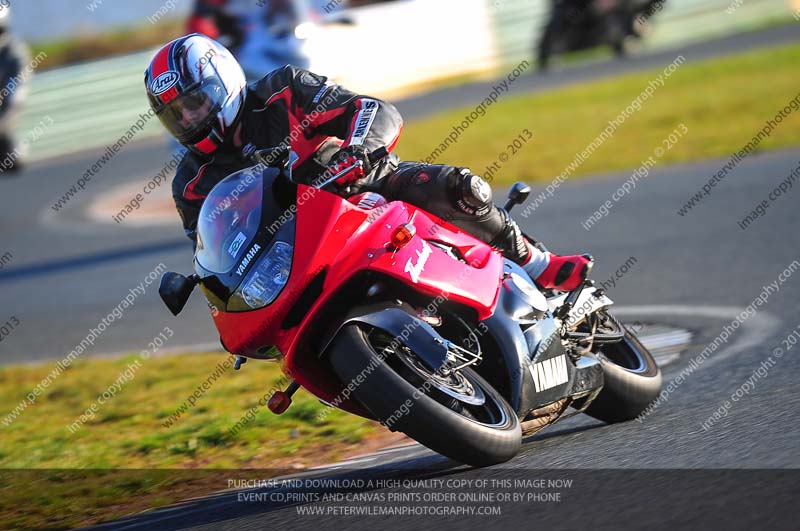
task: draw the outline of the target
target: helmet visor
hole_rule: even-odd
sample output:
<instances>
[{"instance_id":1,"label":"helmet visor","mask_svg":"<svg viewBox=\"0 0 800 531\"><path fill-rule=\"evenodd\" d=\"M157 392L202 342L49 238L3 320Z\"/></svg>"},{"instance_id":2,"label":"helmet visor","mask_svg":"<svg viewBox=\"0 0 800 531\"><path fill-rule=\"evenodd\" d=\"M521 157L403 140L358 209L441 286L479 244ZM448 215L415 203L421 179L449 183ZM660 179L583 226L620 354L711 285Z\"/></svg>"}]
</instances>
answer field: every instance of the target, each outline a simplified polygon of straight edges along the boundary
<instances>
[{"instance_id":1,"label":"helmet visor","mask_svg":"<svg viewBox=\"0 0 800 531\"><path fill-rule=\"evenodd\" d=\"M219 81L215 79L206 78L201 84L180 94L170 102L163 106L157 114L161 122L174 137L181 143L196 143L209 135L218 113L221 109L227 97L227 93Z\"/></svg>"}]
</instances>

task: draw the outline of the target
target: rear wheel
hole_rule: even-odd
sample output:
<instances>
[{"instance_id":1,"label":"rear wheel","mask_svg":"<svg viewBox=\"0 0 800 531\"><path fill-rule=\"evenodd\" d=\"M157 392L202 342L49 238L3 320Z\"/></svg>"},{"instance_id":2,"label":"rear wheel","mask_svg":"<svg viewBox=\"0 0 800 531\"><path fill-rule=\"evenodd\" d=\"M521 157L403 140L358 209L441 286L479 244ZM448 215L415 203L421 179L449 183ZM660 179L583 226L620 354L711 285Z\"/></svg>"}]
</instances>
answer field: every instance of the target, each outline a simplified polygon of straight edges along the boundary
<instances>
[{"instance_id":1,"label":"rear wheel","mask_svg":"<svg viewBox=\"0 0 800 531\"><path fill-rule=\"evenodd\" d=\"M620 341L600 346L596 355L604 371L604 386L598 396L585 411L590 416L609 423L621 422L631 420L640 415L659 395L662 385L661 371L650 353L632 332L624 328L624 336Z\"/></svg>"},{"instance_id":2,"label":"rear wheel","mask_svg":"<svg viewBox=\"0 0 800 531\"><path fill-rule=\"evenodd\" d=\"M350 324L342 328L330 348L329 360L334 370L345 385L354 382L353 396L385 425L394 430L401 431L434 451L458 461L475 466L486 466L507 461L518 453L521 443L521 429L515 412L502 396L470 367L439 373L432 371L406 347L393 345L393 336L379 329Z\"/></svg>"}]
</instances>

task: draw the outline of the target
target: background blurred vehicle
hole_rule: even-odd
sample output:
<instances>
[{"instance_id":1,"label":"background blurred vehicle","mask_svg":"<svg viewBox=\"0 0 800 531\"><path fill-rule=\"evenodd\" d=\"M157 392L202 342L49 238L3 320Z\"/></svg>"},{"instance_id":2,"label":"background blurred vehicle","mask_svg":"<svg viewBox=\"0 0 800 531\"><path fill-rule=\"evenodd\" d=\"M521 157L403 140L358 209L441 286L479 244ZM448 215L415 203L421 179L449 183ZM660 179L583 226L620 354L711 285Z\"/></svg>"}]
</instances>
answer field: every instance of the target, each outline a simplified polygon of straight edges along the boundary
<instances>
[{"instance_id":1,"label":"background blurred vehicle","mask_svg":"<svg viewBox=\"0 0 800 531\"><path fill-rule=\"evenodd\" d=\"M537 56L539 69L543 70L547 68L552 54L585 49L605 45L610 46L616 56L621 57L626 53L626 39L630 37L639 38L642 30L637 26L646 21L647 17L641 17L642 14L652 12L652 6L657 3L663 4L663 0L553 0L551 15L539 42Z\"/></svg>"},{"instance_id":2,"label":"background blurred vehicle","mask_svg":"<svg viewBox=\"0 0 800 531\"><path fill-rule=\"evenodd\" d=\"M263 7L254 6L251 2L220 0L198 0L188 22L187 31L202 33L218 41L232 51L242 65L249 82L255 81L282 65L287 64L308 68L310 60L304 49L304 43L308 26L308 9L304 2L292 0L272 0L265 2Z\"/></svg>"},{"instance_id":3,"label":"background blurred vehicle","mask_svg":"<svg viewBox=\"0 0 800 531\"><path fill-rule=\"evenodd\" d=\"M309 6L303 0L268 0L263 9L252 11L246 14L244 20L245 27L242 45L235 53L243 68L249 83L257 80L273 70L287 64L309 69L311 61L305 43L316 27L310 20Z\"/></svg>"},{"instance_id":4,"label":"background blurred vehicle","mask_svg":"<svg viewBox=\"0 0 800 531\"><path fill-rule=\"evenodd\" d=\"M268 73L286 64L318 70L330 76L330 69L314 68L309 40L315 38L327 43L327 39L323 34L326 26L333 24L353 24L352 20L340 12L347 6L346 2L316 0L312 2L305 0L265 0L262 5L254 6L253 2L222 0L198 0L187 24L187 31L202 33L220 42L232 51L242 66L249 82L256 81Z\"/></svg>"},{"instance_id":5,"label":"background blurred vehicle","mask_svg":"<svg viewBox=\"0 0 800 531\"><path fill-rule=\"evenodd\" d=\"M10 29L10 5L0 10L0 81L1 85L0 90L0 175L20 171L26 149L15 140L15 130L18 124L21 106L25 99L27 88L27 79L21 75L24 67L29 61L29 51L23 42L13 36Z\"/></svg>"},{"instance_id":6,"label":"background blurred vehicle","mask_svg":"<svg viewBox=\"0 0 800 531\"><path fill-rule=\"evenodd\" d=\"M234 7L235 3L227 0L196 0L191 14L187 23L187 33L201 33L216 40L231 50L239 49L244 39L244 27L240 20L241 16Z\"/></svg>"}]
</instances>

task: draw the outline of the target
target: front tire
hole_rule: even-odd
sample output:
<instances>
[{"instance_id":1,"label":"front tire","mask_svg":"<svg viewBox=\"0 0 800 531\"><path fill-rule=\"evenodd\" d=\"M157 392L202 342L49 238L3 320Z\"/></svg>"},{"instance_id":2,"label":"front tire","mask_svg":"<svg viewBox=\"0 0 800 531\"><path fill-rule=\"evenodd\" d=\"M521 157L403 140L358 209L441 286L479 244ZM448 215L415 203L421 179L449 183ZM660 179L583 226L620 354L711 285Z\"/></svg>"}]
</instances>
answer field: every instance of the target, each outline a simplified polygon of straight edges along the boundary
<instances>
[{"instance_id":1,"label":"front tire","mask_svg":"<svg viewBox=\"0 0 800 531\"><path fill-rule=\"evenodd\" d=\"M375 329L365 330L355 323L342 328L329 349L329 361L334 371L345 385L355 381L354 397L378 419L393 430L400 431L431 449L454 460L478 467L487 466L507 461L517 454L521 445L521 428L515 412L502 396L474 371L467 367L458 371L466 386L483 395L485 408L460 402L456 396L443 393L438 386L429 384L424 393L419 391L423 379L402 358L401 354L379 355L372 334L385 332Z\"/></svg>"},{"instance_id":2,"label":"front tire","mask_svg":"<svg viewBox=\"0 0 800 531\"><path fill-rule=\"evenodd\" d=\"M632 332L626 329L622 341L605 346L596 354L604 372L604 386L598 396L585 411L588 415L608 423L615 423L631 420L641 415L660 393L662 385L661 371L650 353Z\"/></svg>"}]
</instances>

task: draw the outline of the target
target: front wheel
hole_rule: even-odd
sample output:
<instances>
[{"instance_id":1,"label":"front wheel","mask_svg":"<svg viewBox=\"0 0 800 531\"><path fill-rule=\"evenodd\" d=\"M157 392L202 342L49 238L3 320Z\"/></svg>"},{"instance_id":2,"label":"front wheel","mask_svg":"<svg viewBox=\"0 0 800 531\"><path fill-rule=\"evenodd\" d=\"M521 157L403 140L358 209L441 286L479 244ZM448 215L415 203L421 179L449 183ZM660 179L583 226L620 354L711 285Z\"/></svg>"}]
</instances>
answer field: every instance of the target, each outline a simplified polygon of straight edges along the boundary
<instances>
[{"instance_id":1,"label":"front wheel","mask_svg":"<svg viewBox=\"0 0 800 531\"><path fill-rule=\"evenodd\" d=\"M604 385L599 395L584 412L599 420L610 423L622 422L634 419L644 412L660 393L662 385L662 374L651 354L632 332L625 328L623 338L618 342L604 345L596 354L604 373Z\"/></svg>"},{"instance_id":2,"label":"front wheel","mask_svg":"<svg viewBox=\"0 0 800 531\"><path fill-rule=\"evenodd\" d=\"M468 367L442 374L433 373L407 347L394 345L391 335L379 329L350 324L342 328L329 349L329 360L334 371L346 386L351 382L355 383L353 394L357 400L384 424L394 430L402 432L431 449L454 460L475 466L487 466L507 461L518 453L521 443L521 428L514 410L497 391L474 371Z\"/></svg>"}]
</instances>

